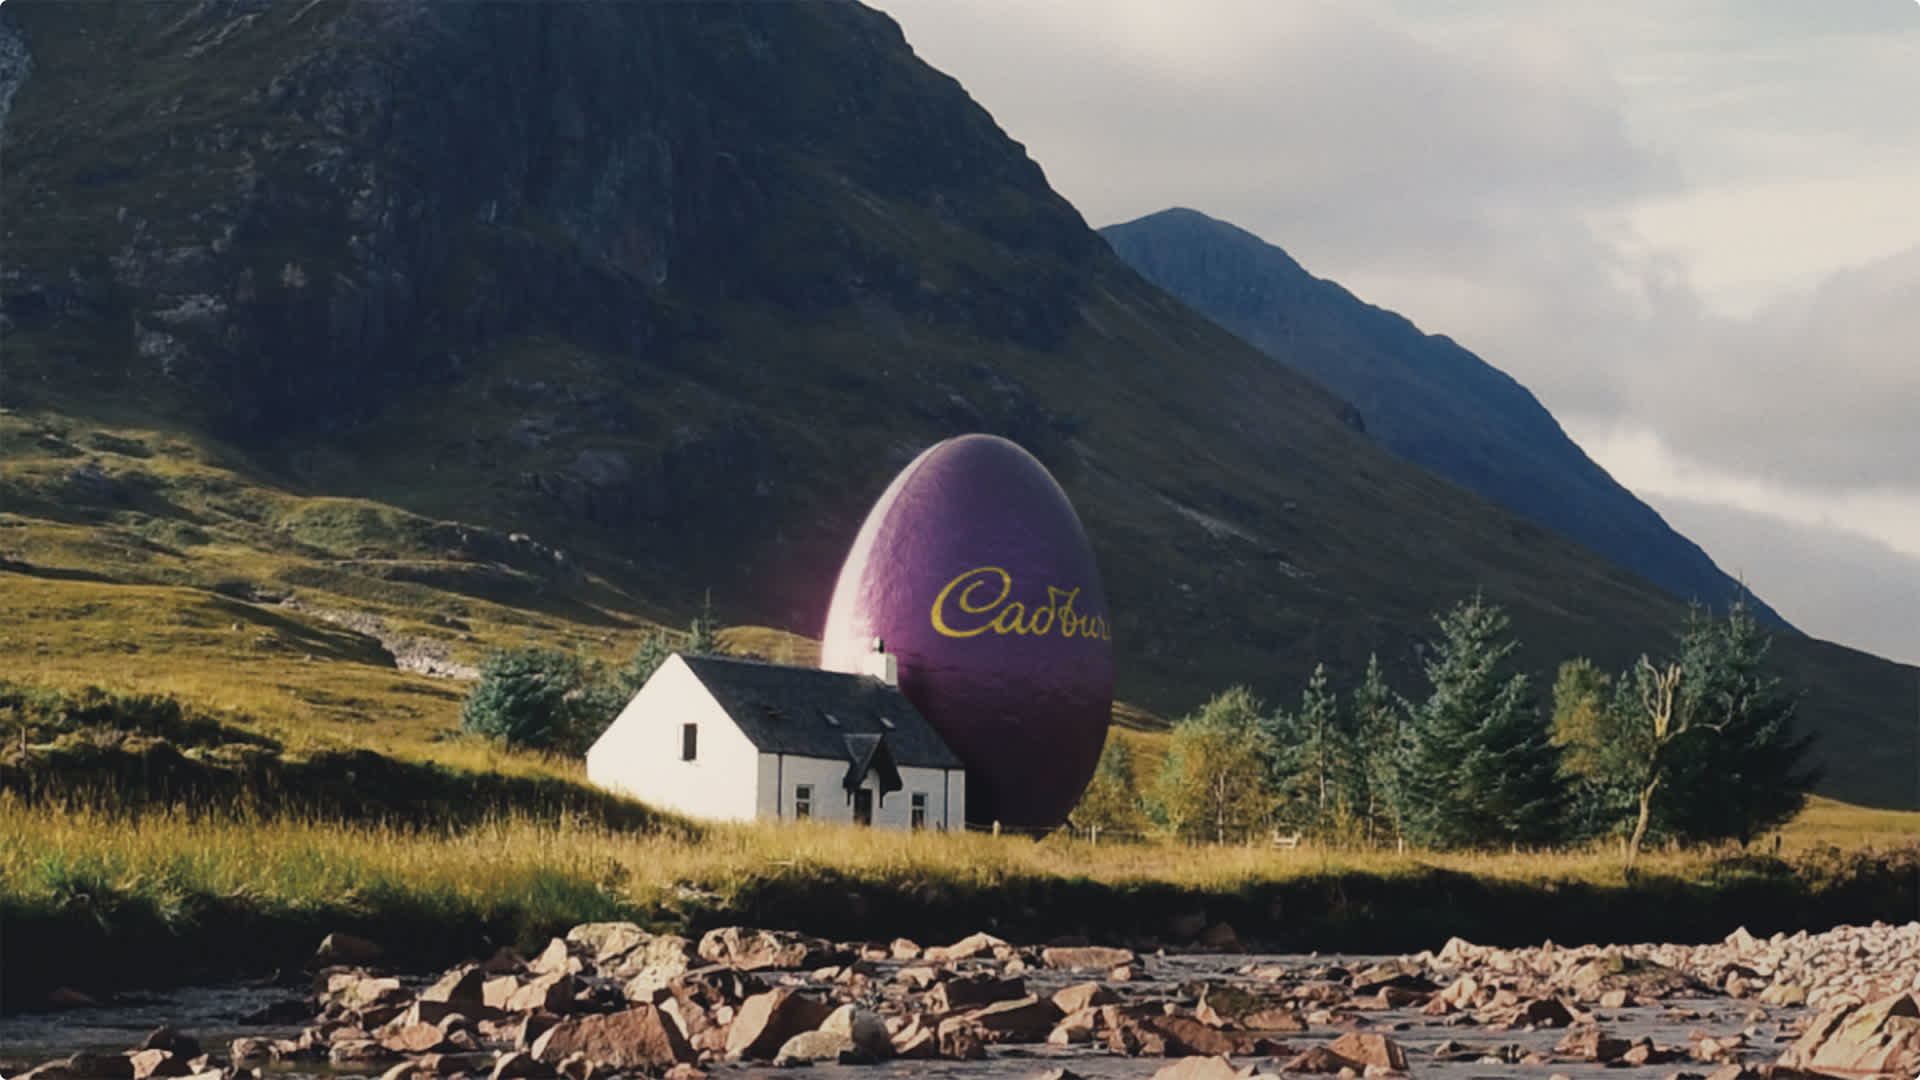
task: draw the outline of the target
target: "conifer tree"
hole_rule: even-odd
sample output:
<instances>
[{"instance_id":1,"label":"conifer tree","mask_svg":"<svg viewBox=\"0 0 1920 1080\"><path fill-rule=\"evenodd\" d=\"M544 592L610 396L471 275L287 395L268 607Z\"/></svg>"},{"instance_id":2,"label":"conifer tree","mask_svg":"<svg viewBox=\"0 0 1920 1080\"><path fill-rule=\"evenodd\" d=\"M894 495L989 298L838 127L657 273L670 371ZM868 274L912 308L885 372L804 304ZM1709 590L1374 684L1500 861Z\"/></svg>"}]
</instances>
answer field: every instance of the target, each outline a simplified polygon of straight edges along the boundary
<instances>
[{"instance_id":1,"label":"conifer tree","mask_svg":"<svg viewBox=\"0 0 1920 1080\"><path fill-rule=\"evenodd\" d=\"M1792 731L1798 703L1764 667L1771 641L1742 602L1736 602L1725 619L1715 619L1697 608L1690 614L1677 662L1684 672L1676 707L1692 718L1692 724L1707 735L1674 768L1667 824L1678 839L1699 842L1733 839L1745 845L1756 835L1793 817L1802 807L1818 773L1803 763L1812 738Z\"/></svg>"},{"instance_id":2,"label":"conifer tree","mask_svg":"<svg viewBox=\"0 0 1920 1080\"><path fill-rule=\"evenodd\" d=\"M1348 812L1359 825L1367 844L1377 844L1392 824L1388 798L1401 728L1398 708L1384 678L1377 655L1371 655L1361 682L1351 695L1349 707L1343 715L1348 754L1342 782Z\"/></svg>"},{"instance_id":3,"label":"conifer tree","mask_svg":"<svg viewBox=\"0 0 1920 1080\"><path fill-rule=\"evenodd\" d=\"M1537 843L1552 839L1558 831L1559 794L1556 749L1550 744L1546 719L1531 700L1525 675L1504 676L1502 670L1517 645L1504 637L1509 623L1503 612L1477 595L1439 619L1443 639L1425 672L1433 690L1412 715L1395 785L1397 812L1410 842L1439 849Z\"/></svg>"}]
</instances>

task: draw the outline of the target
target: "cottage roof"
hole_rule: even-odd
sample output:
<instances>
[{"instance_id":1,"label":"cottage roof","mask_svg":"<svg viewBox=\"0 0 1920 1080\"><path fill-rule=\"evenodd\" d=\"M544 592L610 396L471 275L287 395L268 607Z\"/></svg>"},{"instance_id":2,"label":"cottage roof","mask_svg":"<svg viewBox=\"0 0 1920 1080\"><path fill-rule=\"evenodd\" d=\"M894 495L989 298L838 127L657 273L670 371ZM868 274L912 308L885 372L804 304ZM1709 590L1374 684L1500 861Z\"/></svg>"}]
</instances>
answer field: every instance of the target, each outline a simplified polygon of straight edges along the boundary
<instances>
[{"instance_id":1,"label":"cottage roof","mask_svg":"<svg viewBox=\"0 0 1920 1080\"><path fill-rule=\"evenodd\" d=\"M724 657L682 655L682 660L759 751L837 760L854 758L854 746L864 748L870 765L873 750L864 745L883 741L849 736L882 737L893 762L899 766L962 769L964 765L897 687L867 676Z\"/></svg>"}]
</instances>

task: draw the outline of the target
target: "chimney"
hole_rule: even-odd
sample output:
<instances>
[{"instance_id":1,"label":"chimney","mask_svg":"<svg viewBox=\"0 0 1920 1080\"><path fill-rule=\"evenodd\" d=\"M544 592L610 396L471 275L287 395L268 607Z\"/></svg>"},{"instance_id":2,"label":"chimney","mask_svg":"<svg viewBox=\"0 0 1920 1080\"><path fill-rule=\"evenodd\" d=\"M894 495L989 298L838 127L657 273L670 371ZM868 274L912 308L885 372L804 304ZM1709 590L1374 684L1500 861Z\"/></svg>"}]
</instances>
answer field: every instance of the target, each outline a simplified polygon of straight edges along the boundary
<instances>
[{"instance_id":1,"label":"chimney","mask_svg":"<svg viewBox=\"0 0 1920 1080\"><path fill-rule=\"evenodd\" d=\"M872 650L864 658L862 673L877 679L890 686L898 686L898 670L896 656L885 651L884 641L877 637L873 641Z\"/></svg>"}]
</instances>

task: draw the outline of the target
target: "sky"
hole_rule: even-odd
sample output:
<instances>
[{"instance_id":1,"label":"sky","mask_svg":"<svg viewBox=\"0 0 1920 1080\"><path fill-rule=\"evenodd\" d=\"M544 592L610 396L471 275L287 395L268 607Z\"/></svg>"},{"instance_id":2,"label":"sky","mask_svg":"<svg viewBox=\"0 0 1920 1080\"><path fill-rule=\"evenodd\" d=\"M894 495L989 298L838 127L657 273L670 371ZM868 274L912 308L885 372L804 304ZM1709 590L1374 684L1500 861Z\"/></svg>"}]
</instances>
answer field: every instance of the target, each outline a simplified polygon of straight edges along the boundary
<instances>
[{"instance_id":1,"label":"sky","mask_svg":"<svg viewBox=\"0 0 1920 1080\"><path fill-rule=\"evenodd\" d=\"M1247 228L1362 298L1453 338L1530 387L1587 453L1804 631L1900 660L1920 663L1920 1L1904 0L1627 0L1609 5L1543 0L879 0L923 58L959 80L1096 228L1182 205Z\"/></svg>"}]
</instances>

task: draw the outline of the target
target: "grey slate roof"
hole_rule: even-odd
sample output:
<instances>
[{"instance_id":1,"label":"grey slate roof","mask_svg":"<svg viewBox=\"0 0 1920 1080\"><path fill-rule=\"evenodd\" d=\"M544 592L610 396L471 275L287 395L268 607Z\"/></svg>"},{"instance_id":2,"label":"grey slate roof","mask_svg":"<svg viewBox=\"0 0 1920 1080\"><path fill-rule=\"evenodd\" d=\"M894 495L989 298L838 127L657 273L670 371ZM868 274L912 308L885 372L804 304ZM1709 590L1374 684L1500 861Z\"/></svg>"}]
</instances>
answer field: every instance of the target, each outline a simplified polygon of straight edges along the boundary
<instances>
[{"instance_id":1,"label":"grey slate roof","mask_svg":"<svg viewBox=\"0 0 1920 1080\"><path fill-rule=\"evenodd\" d=\"M848 736L883 736L894 763L901 766L962 769L964 764L897 688L872 677L724 657L683 655L683 660L716 701L760 751L845 761L850 759L850 748L870 741Z\"/></svg>"}]
</instances>

